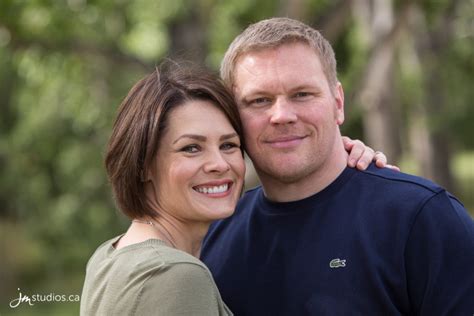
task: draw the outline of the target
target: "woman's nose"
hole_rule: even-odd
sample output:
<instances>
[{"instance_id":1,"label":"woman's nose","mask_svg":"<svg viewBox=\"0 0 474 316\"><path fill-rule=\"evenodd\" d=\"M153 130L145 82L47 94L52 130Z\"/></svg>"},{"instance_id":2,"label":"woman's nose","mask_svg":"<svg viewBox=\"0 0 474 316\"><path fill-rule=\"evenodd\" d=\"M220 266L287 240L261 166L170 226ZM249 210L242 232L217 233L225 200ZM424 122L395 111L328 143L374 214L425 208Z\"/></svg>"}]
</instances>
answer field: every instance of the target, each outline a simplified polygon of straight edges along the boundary
<instances>
[{"instance_id":1,"label":"woman's nose","mask_svg":"<svg viewBox=\"0 0 474 316\"><path fill-rule=\"evenodd\" d=\"M230 166L228 162L220 151L216 153L211 153L207 159L204 169L207 172L218 172L220 173L228 171L230 168Z\"/></svg>"}]
</instances>

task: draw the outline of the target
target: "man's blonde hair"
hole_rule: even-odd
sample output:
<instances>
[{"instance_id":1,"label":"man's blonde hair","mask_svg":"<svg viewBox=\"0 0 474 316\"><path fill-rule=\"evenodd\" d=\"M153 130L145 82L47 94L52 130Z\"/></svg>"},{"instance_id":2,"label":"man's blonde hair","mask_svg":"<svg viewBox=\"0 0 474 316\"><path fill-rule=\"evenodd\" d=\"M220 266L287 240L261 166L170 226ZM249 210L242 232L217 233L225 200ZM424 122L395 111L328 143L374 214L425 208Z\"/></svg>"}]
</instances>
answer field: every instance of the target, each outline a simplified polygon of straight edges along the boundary
<instances>
[{"instance_id":1,"label":"man's blonde hair","mask_svg":"<svg viewBox=\"0 0 474 316\"><path fill-rule=\"evenodd\" d=\"M335 87L338 81L337 78L335 54L329 42L315 29L299 21L287 18L270 18L250 25L238 36L234 40L229 47L225 54L221 64L220 71L221 78L231 90L234 86L234 74L238 58L244 54L252 51L256 51L269 48L274 48L288 43L299 42L305 43L313 49L319 58L330 87Z\"/></svg>"}]
</instances>

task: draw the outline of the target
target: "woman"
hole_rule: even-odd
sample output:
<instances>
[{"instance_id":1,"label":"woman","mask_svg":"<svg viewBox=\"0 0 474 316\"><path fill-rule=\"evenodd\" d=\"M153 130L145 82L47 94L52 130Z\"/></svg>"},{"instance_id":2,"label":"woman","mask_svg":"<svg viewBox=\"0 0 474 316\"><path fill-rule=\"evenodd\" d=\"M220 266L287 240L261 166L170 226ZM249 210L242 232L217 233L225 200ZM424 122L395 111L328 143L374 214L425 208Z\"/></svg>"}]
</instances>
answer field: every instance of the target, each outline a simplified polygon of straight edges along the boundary
<instances>
[{"instance_id":1,"label":"woman","mask_svg":"<svg viewBox=\"0 0 474 316\"><path fill-rule=\"evenodd\" d=\"M106 242L99 247L89 261L81 302L81 315L232 315L221 298L210 273L203 263L198 259L202 241L212 221L231 216L242 189L245 171L241 122L232 97L220 82L212 75L194 70L172 69L167 71L156 71L140 81L133 87L121 105L108 146L105 161L107 171L119 209L133 220L126 233ZM368 150L360 143L351 150L364 159L373 158L373 151ZM384 163L385 159L383 155L379 159Z\"/></svg>"}]
</instances>

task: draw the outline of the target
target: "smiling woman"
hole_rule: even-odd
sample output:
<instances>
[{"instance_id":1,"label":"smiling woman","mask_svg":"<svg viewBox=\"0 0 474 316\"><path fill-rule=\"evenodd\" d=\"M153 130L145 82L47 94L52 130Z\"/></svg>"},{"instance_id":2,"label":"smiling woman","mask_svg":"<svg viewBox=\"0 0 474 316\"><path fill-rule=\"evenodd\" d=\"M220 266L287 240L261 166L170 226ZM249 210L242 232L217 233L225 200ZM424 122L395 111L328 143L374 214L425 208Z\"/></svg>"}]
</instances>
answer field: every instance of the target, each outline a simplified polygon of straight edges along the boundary
<instances>
[{"instance_id":1,"label":"smiling woman","mask_svg":"<svg viewBox=\"0 0 474 316\"><path fill-rule=\"evenodd\" d=\"M119 207L132 221L127 232L104 243L96 251L88 263L81 303L81 315L147 315L151 314L176 315L228 315L232 314L224 304L210 273L203 263L198 259L203 239L212 221L230 216L233 212L242 189L245 170L243 156L242 129L238 113L232 97L216 77L206 72L181 68L176 66L170 69L157 70L140 81L132 88L120 107L110 140L105 160L106 169Z\"/></svg>"},{"instance_id":2,"label":"smiling woman","mask_svg":"<svg viewBox=\"0 0 474 316\"><path fill-rule=\"evenodd\" d=\"M157 156L149 176L150 201L156 197L156 208L160 210L160 217L157 222L164 218L168 222L172 222L175 217L186 230L182 232L197 234L194 238L190 236L189 241L196 239L200 241L207 231L209 225L212 221L230 216L233 212L243 184L242 179L245 171L240 142L240 138L222 111L209 101L199 100L192 100L175 109L168 117L169 125L167 130L162 137ZM200 248L200 244L187 245L183 240L183 249L198 257ZM175 240L173 244L179 241Z\"/></svg>"}]
</instances>

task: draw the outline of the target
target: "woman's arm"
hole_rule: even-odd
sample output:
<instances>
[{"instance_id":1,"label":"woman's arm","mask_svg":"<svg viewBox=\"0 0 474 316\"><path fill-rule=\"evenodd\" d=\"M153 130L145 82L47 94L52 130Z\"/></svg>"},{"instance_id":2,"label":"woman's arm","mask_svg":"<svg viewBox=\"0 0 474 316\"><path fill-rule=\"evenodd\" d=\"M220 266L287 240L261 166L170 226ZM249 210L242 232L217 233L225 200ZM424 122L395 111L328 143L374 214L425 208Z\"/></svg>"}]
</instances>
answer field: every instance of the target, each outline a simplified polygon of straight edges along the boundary
<instances>
[{"instance_id":1,"label":"woman's arm","mask_svg":"<svg viewBox=\"0 0 474 316\"><path fill-rule=\"evenodd\" d=\"M209 272L203 267L196 264L183 262L171 264L165 270L153 275L145 282L139 299L137 298L138 304L135 315L195 315L199 316L226 315L230 315L225 307L215 284Z\"/></svg>"}]
</instances>

